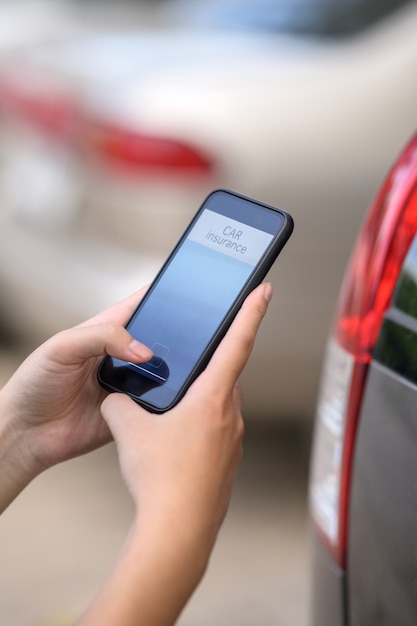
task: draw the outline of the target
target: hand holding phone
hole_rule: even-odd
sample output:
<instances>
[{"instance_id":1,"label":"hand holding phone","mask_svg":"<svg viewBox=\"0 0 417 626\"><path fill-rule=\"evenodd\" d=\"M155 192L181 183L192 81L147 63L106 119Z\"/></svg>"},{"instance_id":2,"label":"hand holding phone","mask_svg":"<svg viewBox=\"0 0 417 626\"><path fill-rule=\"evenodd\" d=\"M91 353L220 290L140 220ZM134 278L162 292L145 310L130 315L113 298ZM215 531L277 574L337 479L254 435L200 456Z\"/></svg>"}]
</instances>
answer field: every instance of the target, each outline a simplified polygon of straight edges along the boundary
<instances>
[{"instance_id":1,"label":"hand holding phone","mask_svg":"<svg viewBox=\"0 0 417 626\"><path fill-rule=\"evenodd\" d=\"M195 216L159 273L128 323L127 328L133 337L151 348L154 356L148 362L138 364L122 361L113 357L106 357L99 369L98 379L107 390L124 392L150 411L161 413L173 407L181 398L191 383L205 367L218 344L223 337L247 295L261 282L293 231L293 220L288 213L230 191L218 190L210 194Z\"/></svg>"}]
</instances>

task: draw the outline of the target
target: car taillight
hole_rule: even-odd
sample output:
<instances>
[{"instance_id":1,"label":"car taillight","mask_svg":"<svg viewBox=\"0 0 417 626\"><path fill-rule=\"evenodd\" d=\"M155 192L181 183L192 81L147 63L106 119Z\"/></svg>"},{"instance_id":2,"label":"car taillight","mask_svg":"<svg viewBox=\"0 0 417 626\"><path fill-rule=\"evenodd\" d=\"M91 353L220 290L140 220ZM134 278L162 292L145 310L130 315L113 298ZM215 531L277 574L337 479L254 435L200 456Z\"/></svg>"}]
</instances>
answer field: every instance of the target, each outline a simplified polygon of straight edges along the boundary
<instances>
[{"instance_id":1,"label":"car taillight","mask_svg":"<svg viewBox=\"0 0 417 626\"><path fill-rule=\"evenodd\" d=\"M310 478L310 509L314 525L321 540L339 565L345 568L346 558L350 479L358 415L368 367L384 314L390 303L394 288L406 254L417 230L417 134L403 152L386 179L361 229L344 279L333 329L330 336L324 361L318 402Z\"/></svg>"},{"instance_id":2,"label":"car taillight","mask_svg":"<svg viewBox=\"0 0 417 626\"><path fill-rule=\"evenodd\" d=\"M3 77L0 81L0 107L5 111L38 127L45 132L64 137L70 135L75 131L78 115L76 108L64 94L60 93L52 87L44 85L34 78L25 80L15 80Z\"/></svg>"},{"instance_id":3,"label":"car taillight","mask_svg":"<svg viewBox=\"0 0 417 626\"><path fill-rule=\"evenodd\" d=\"M135 131L108 124L94 124L87 121L84 136L86 149L92 156L101 162L115 168L119 168L136 173L143 171L147 173L165 171L188 174L202 174L210 172L214 162L199 149L186 142L170 138Z\"/></svg>"},{"instance_id":4,"label":"car taillight","mask_svg":"<svg viewBox=\"0 0 417 626\"><path fill-rule=\"evenodd\" d=\"M143 172L148 175L152 173L170 173L192 175L210 174L214 164L213 159L200 148L182 140L127 128L110 122L93 119L78 107L57 87L35 76L20 75L11 77L9 73L0 77L0 109L39 128L42 132L65 138L71 137L84 155L112 168L136 174Z\"/></svg>"}]
</instances>

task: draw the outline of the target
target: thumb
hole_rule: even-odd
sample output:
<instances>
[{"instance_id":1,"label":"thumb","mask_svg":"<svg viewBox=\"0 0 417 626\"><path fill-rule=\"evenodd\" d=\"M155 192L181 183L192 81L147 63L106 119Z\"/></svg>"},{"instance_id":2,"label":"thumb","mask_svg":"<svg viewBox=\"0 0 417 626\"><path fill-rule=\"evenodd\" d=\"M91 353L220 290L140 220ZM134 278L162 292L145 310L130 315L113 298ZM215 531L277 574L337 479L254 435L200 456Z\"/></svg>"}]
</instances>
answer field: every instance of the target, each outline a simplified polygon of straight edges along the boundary
<instances>
[{"instance_id":1,"label":"thumb","mask_svg":"<svg viewBox=\"0 0 417 626\"><path fill-rule=\"evenodd\" d=\"M143 344L135 340L123 326L117 324L110 323L75 327L61 332L50 339L48 343L52 358L63 365L77 364L91 358L109 355L128 361L141 362L149 360L152 356L152 351Z\"/></svg>"},{"instance_id":2,"label":"thumb","mask_svg":"<svg viewBox=\"0 0 417 626\"><path fill-rule=\"evenodd\" d=\"M206 380L210 380L213 387L217 388L222 385L229 387L234 386L244 368L253 348L258 330L265 315L272 296L273 289L270 282L259 286L249 294L232 324L210 361L205 372Z\"/></svg>"}]
</instances>

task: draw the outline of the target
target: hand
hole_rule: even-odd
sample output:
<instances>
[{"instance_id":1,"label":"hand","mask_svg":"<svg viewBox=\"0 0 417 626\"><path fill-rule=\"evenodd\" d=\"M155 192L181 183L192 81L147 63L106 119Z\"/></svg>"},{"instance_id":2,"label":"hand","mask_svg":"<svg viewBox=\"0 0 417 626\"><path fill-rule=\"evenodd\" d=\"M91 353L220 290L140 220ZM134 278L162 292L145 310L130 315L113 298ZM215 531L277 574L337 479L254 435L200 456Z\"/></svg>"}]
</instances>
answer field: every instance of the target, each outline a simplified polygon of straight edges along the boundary
<instances>
[{"instance_id":1,"label":"hand","mask_svg":"<svg viewBox=\"0 0 417 626\"><path fill-rule=\"evenodd\" d=\"M123 327L133 312L143 294L142 291L74 328L58 333L43 344L25 360L0 393L0 412L8 433L18 445L19 462L31 477L48 467L98 447L111 440L111 434L101 416L100 405L107 394L98 384L96 378L97 367L105 353L126 360L139 362L148 360L153 355L149 349L135 341Z\"/></svg>"},{"instance_id":2,"label":"hand","mask_svg":"<svg viewBox=\"0 0 417 626\"><path fill-rule=\"evenodd\" d=\"M148 413L125 395L111 394L102 403L102 413L112 432L118 448L121 467L127 485L140 512L141 523L153 525L160 515L169 516L182 524L185 518L190 529L196 516L196 524L209 522L208 539L213 540L225 512L237 467L240 460L243 425L241 410L241 396L238 379L250 355L261 320L266 312L271 293L271 285L261 285L246 300L234 322L203 373L196 380L178 405L162 416Z\"/></svg>"},{"instance_id":3,"label":"hand","mask_svg":"<svg viewBox=\"0 0 417 626\"><path fill-rule=\"evenodd\" d=\"M271 285L261 285L247 298L234 322L203 373L197 379L177 406L163 415L155 415L147 412L126 396L112 393L102 403L102 413L112 432L117 445L122 473L136 505L137 511L135 522L119 560L99 595L79 622L79 626L111 625L130 626L145 624L152 626L172 626L203 574L219 528L226 512L233 483L242 453L243 426L238 378L250 355L258 329L272 294Z\"/></svg>"}]
</instances>

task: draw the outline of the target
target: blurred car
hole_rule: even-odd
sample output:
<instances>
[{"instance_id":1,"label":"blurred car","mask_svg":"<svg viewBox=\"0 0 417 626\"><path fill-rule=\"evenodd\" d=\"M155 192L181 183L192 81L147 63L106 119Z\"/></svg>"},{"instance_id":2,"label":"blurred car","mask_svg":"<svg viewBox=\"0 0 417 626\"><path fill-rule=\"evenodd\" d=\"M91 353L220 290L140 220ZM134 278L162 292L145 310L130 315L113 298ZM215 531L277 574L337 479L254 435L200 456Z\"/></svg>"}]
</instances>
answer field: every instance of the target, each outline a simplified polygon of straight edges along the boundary
<instances>
[{"instance_id":1,"label":"blurred car","mask_svg":"<svg viewBox=\"0 0 417 626\"><path fill-rule=\"evenodd\" d=\"M365 209L392 154L399 150L414 128L417 105L417 83L412 79L417 63L417 3L411 2L381 17L380 2L354 1L349 21L339 2L307 2L301 20L299 6L286 2L242 3L232 2L214 3L210 18L184 9L184 4L162 3L154 27L131 12L118 26L104 25L56 42L21 47L0 66L0 275L2 315L22 334L44 336L87 317L149 281L206 195L214 188L226 187L286 209L295 217L296 233L269 276L276 286L276 294L243 380L247 414L312 417L326 334L343 269ZM165 23L161 7L170 7Z\"/></svg>"},{"instance_id":2,"label":"blurred car","mask_svg":"<svg viewBox=\"0 0 417 626\"><path fill-rule=\"evenodd\" d=\"M74 30L80 30L79 20L73 20L69 4L44 0L1 0L0 5L0 60L23 46L33 45L42 42L48 42L62 40L68 33L69 37L74 34Z\"/></svg>"},{"instance_id":3,"label":"blurred car","mask_svg":"<svg viewBox=\"0 0 417 626\"><path fill-rule=\"evenodd\" d=\"M416 411L417 403L417 135L415 135L387 177L359 234L341 291L334 327L330 333L317 410L310 487L310 507L313 524L312 624L319 626L410 626L417 623L416 581L417 561L416 509L417 429Z\"/></svg>"}]
</instances>

